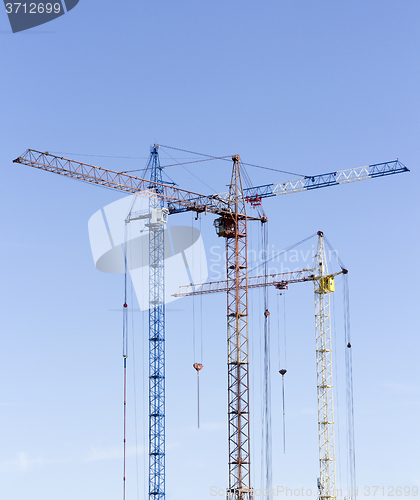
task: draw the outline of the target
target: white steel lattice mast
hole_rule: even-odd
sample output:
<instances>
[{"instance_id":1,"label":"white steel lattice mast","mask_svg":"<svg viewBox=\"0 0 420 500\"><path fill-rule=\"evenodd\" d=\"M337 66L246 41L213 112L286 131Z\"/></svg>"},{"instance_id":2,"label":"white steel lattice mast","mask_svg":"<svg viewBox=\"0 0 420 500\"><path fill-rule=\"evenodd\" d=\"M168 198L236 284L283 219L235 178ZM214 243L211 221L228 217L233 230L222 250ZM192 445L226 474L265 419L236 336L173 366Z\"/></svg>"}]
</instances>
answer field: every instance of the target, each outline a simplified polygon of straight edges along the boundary
<instances>
[{"instance_id":1,"label":"white steel lattice mast","mask_svg":"<svg viewBox=\"0 0 420 500\"><path fill-rule=\"evenodd\" d=\"M328 274L323 237L323 233L319 230L317 252L315 256L315 277L314 281L315 295L315 318L316 340L317 375L318 416L320 474L318 481L319 499L324 500L336 499L336 485L335 462L333 392L332 363L330 316L330 293L335 291L334 276Z\"/></svg>"}]
</instances>

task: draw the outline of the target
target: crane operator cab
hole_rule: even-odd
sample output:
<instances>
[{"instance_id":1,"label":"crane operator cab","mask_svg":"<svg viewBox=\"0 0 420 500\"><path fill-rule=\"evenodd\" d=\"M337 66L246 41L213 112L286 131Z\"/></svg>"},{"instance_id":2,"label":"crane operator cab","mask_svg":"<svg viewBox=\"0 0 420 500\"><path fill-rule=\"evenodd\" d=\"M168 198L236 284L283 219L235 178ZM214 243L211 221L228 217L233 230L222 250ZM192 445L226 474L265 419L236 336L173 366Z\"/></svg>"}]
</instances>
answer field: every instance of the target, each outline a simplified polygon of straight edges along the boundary
<instances>
[{"instance_id":1,"label":"crane operator cab","mask_svg":"<svg viewBox=\"0 0 420 500\"><path fill-rule=\"evenodd\" d=\"M162 207L159 207L152 209L150 216L150 223L153 224L165 225L167 222L169 211L167 208Z\"/></svg>"},{"instance_id":2,"label":"crane operator cab","mask_svg":"<svg viewBox=\"0 0 420 500\"><path fill-rule=\"evenodd\" d=\"M214 221L214 225L216 229L216 232L219 237L232 238L235 236L235 224L233 219L224 217L222 217L215 220Z\"/></svg>"},{"instance_id":3,"label":"crane operator cab","mask_svg":"<svg viewBox=\"0 0 420 500\"><path fill-rule=\"evenodd\" d=\"M319 279L319 285L315 292L316 293L322 294L326 294L331 292L335 292L335 283L334 276L324 276Z\"/></svg>"}]
</instances>

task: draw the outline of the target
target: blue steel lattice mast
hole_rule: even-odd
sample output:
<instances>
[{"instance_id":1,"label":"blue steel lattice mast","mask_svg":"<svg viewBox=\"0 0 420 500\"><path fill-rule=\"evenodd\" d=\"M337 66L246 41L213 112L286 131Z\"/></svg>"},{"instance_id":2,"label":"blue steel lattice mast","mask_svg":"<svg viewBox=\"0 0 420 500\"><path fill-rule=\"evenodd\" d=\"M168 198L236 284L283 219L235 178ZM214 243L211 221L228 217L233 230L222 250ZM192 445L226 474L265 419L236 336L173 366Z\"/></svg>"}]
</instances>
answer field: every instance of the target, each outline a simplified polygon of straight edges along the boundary
<instances>
[{"instance_id":1,"label":"blue steel lattice mast","mask_svg":"<svg viewBox=\"0 0 420 500\"><path fill-rule=\"evenodd\" d=\"M163 201L157 197L151 197L149 204L149 249L149 500L163 500L165 496L165 306L164 261L164 233L168 210L163 207ZM154 145L151 149L151 156L149 164L151 171L151 182L149 189L157 194L161 194L157 185L152 183L162 183L162 173L158 153L158 145Z\"/></svg>"}]
</instances>

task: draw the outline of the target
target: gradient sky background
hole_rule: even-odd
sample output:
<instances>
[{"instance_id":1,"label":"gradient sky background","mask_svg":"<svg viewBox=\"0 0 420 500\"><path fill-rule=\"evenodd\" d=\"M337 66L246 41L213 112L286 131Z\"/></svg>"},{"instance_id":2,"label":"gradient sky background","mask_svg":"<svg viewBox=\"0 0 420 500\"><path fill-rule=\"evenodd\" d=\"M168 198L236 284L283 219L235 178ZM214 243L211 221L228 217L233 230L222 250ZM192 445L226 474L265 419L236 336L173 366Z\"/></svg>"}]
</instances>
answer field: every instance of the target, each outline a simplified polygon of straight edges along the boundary
<instances>
[{"instance_id":1,"label":"gradient sky background","mask_svg":"<svg viewBox=\"0 0 420 500\"><path fill-rule=\"evenodd\" d=\"M54 22L20 34L12 34L5 11L0 16L1 118L1 237L0 452L0 498L6 500L114 500L122 495L122 407L121 306L123 299L123 276L102 274L94 268L86 224L93 213L122 196L116 193L11 163L29 147L54 152L116 170L142 168L154 142L214 155L240 154L244 161L303 174L317 174L401 158L411 173L268 200L263 204L270 221L270 243L279 250L323 229L349 269L354 369L357 475L361 498L367 486L420 488L419 416L420 410L418 290L417 271L419 236L418 218L420 5L416 0L314 1L111 2L81 0L77 8ZM202 428L197 432L192 343L192 298L168 305L167 324L167 500L211 499L210 486L227 487L225 296L214 296L203 299ZM282 449L275 293L271 292L273 348L273 485L315 489L318 467L313 290L310 284L292 286L286 297L287 351L287 454ZM144 498L145 389L146 316L134 312L135 353L139 459L138 490L136 474L132 354L129 359L129 434L128 499ZM231 165L222 162L187 166L201 181L180 166L167 171L182 187L200 192L225 191ZM259 487L260 406L258 400L261 296L252 295L251 346L254 366L253 391L254 486ZM294 176L248 168L253 184L288 180ZM201 221L208 259L216 258L209 249L223 243L216 238L209 216ZM337 351L342 353L342 293L338 283L336 301ZM340 413L341 455L344 451L344 416ZM191 225L190 213L170 223ZM103 158L78 154L137 157L133 159ZM339 404L343 410L345 392L338 384ZM257 248L258 229L253 228L253 246ZM337 370L343 372L341 354L337 356ZM162 163L173 162L162 149ZM178 159L185 155L165 150Z\"/></svg>"}]
</instances>

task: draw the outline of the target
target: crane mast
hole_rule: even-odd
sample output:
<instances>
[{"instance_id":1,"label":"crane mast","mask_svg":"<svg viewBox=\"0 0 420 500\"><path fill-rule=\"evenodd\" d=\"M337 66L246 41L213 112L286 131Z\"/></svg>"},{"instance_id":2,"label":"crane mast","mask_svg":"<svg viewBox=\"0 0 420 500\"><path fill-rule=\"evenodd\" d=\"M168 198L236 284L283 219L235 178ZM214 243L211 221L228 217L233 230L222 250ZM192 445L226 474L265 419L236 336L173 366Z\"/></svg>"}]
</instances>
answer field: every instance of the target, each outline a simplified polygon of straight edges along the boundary
<instances>
[{"instance_id":1,"label":"crane mast","mask_svg":"<svg viewBox=\"0 0 420 500\"><path fill-rule=\"evenodd\" d=\"M316 350L317 374L318 416L320 475L318 479L319 500L335 500L336 494L335 456L334 433L333 388L330 313L330 293L334 291L334 277L328 275L328 271L323 238L323 233L319 230L318 237L317 252L315 256L315 277L314 281Z\"/></svg>"},{"instance_id":2,"label":"crane mast","mask_svg":"<svg viewBox=\"0 0 420 500\"><path fill-rule=\"evenodd\" d=\"M253 496L250 471L249 379L248 335L247 233L247 221L239 161L240 157L236 154L233 158L233 168L229 194L233 206L232 217L224 219L226 226L227 298L228 359L228 418L229 458L229 485L227 491L227 500L250 500Z\"/></svg>"},{"instance_id":3,"label":"crane mast","mask_svg":"<svg viewBox=\"0 0 420 500\"><path fill-rule=\"evenodd\" d=\"M150 190L157 195L149 197L149 223L145 225L149 228L149 500L163 500L165 496L165 293L164 270L164 235L167 209L163 207L163 201L159 198L160 190L159 186L162 182L162 173L158 153L158 146L154 145L151 149L150 165L151 169L151 179Z\"/></svg>"}]
</instances>

